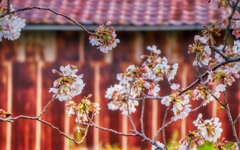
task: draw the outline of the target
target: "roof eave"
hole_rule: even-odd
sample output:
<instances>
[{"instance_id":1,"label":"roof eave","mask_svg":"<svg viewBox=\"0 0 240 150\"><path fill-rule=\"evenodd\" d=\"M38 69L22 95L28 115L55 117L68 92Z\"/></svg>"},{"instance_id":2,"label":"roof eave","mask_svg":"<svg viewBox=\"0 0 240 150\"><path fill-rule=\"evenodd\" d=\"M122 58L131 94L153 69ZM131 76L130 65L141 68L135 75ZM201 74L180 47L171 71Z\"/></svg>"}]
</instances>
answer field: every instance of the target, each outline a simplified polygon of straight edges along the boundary
<instances>
[{"instance_id":1,"label":"roof eave","mask_svg":"<svg viewBox=\"0 0 240 150\"><path fill-rule=\"evenodd\" d=\"M115 26L113 25L114 28L118 31L164 31L171 30L175 31L182 30L200 30L204 29L202 25L185 25L175 26L171 25L153 26L133 26L129 25L123 26L125 25L119 25ZM22 30L43 30L60 31L83 31L83 29L76 25L26 25L26 27ZM97 25L84 25L85 28L89 30L94 30L99 26ZM218 25L219 28L222 28L220 27L222 26Z\"/></svg>"}]
</instances>

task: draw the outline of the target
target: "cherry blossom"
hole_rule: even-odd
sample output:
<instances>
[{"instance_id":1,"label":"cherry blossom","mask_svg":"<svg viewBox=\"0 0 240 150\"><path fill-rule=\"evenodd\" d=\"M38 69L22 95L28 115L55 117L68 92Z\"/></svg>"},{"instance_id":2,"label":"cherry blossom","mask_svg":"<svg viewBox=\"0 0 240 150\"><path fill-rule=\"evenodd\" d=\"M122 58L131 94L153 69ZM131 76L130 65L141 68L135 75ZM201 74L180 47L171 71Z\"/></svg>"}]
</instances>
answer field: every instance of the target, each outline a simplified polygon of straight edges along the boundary
<instances>
[{"instance_id":1,"label":"cherry blossom","mask_svg":"<svg viewBox=\"0 0 240 150\"><path fill-rule=\"evenodd\" d=\"M240 21L236 21L233 25L232 27L233 31L232 34L235 35L235 36L237 40L240 36Z\"/></svg>"},{"instance_id":2,"label":"cherry blossom","mask_svg":"<svg viewBox=\"0 0 240 150\"><path fill-rule=\"evenodd\" d=\"M73 101L69 101L68 105L67 103L66 106L67 107L68 107L67 111L65 112L67 112L69 116L74 115L76 112L76 117L75 121L79 123L80 122L84 122L89 121L88 118L89 112L92 112L94 116L95 115L98 114L100 109L100 105L97 103L92 103L90 100L90 99L92 95L90 94L86 97L84 97L78 105Z\"/></svg>"},{"instance_id":3,"label":"cherry blossom","mask_svg":"<svg viewBox=\"0 0 240 150\"><path fill-rule=\"evenodd\" d=\"M117 46L117 43L120 43L120 40L118 39L116 39L115 29L112 28L114 27L108 27L112 24L111 23L109 20L106 24L107 25L102 25L97 28L96 27L95 34L99 35L98 36L92 35L89 37L90 43L91 43L93 47L95 45L100 47L97 48L104 53L108 53L109 50L111 50Z\"/></svg>"},{"instance_id":4,"label":"cherry blossom","mask_svg":"<svg viewBox=\"0 0 240 150\"><path fill-rule=\"evenodd\" d=\"M3 37L9 40L15 40L19 38L21 30L26 25L25 23L25 19L22 19L18 17L16 13L14 14L6 15L2 18L0 18L0 24L1 28L0 35L0 40L1 42ZM4 14L7 10L7 5L0 4L0 14ZM11 4L10 6L10 11L12 11L14 10Z\"/></svg>"},{"instance_id":5,"label":"cherry blossom","mask_svg":"<svg viewBox=\"0 0 240 150\"><path fill-rule=\"evenodd\" d=\"M186 149L189 150L197 150L197 144L196 146L195 142L191 142L191 144L190 144L188 149L187 148L188 145L190 141L190 137L188 135L187 137L179 141L180 145L179 149L180 148L182 150L186 150Z\"/></svg>"},{"instance_id":6,"label":"cherry blossom","mask_svg":"<svg viewBox=\"0 0 240 150\"><path fill-rule=\"evenodd\" d=\"M157 48L154 44L151 48L151 46L149 46L146 48L156 54L161 54L161 51L157 49Z\"/></svg>"},{"instance_id":7,"label":"cherry blossom","mask_svg":"<svg viewBox=\"0 0 240 150\"><path fill-rule=\"evenodd\" d=\"M59 79L55 80L53 84L53 88L50 88L49 92L53 92L54 94L53 96L54 98L56 94L56 99L57 97L60 101L64 101L70 99L71 99L76 96L80 94L81 94L82 91L85 84L82 79L83 75L76 76L78 75L74 74L78 71L75 65L68 65L65 67L61 66L60 69L62 72L62 73L55 70L53 70L53 73L57 73L61 76Z\"/></svg>"},{"instance_id":8,"label":"cherry blossom","mask_svg":"<svg viewBox=\"0 0 240 150\"><path fill-rule=\"evenodd\" d=\"M170 105L171 101L172 101L170 96L165 96L161 101L162 104L168 106Z\"/></svg>"},{"instance_id":9,"label":"cherry blossom","mask_svg":"<svg viewBox=\"0 0 240 150\"><path fill-rule=\"evenodd\" d=\"M220 120L217 118L213 118L210 120L203 120L202 118L202 114L199 114L197 120L192 123L199 129L199 130L204 139L209 141L210 142L216 142L219 137L221 136L221 132L223 131L221 127L220 129L221 124L222 123L218 122Z\"/></svg>"},{"instance_id":10,"label":"cherry blossom","mask_svg":"<svg viewBox=\"0 0 240 150\"><path fill-rule=\"evenodd\" d=\"M10 117L12 114L7 112L2 109L0 109L0 119L2 119Z\"/></svg>"},{"instance_id":11,"label":"cherry blossom","mask_svg":"<svg viewBox=\"0 0 240 150\"><path fill-rule=\"evenodd\" d=\"M170 87L172 90L175 90L179 88L181 86L178 84L173 83Z\"/></svg>"},{"instance_id":12,"label":"cherry blossom","mask_svg":"<svg viewBox=\"0 0 240 150\"><path fill-rule=\"evenodd\" d=\"M223 92L227 89L225 89L226 87L227 86L223 84L219 84L216 88L216 92L221 92L219 91Z\"/></svg>"},{"instance_id":13,"label":"cherry blossom","mask_svg":"<svg viewBox=\"0 0 240 150\"><path fill-rule=\"evenodd\" d=\"M196 35L194 38L194 43L191 45L189 45L188 53L190 54L191 53L195 53L195 52L197 53L193 63L193 67L194 66L200 65L198 66L202 67L202 64L205 65L208 66L209 61L212 60L211 55L211 50L209 46L207 45L203 45L207 43L206 38L207 37L201 37L201 39L199 35ZM203 63L198 63L196 62L200 61Z\"/></svg>"}]
</instances>

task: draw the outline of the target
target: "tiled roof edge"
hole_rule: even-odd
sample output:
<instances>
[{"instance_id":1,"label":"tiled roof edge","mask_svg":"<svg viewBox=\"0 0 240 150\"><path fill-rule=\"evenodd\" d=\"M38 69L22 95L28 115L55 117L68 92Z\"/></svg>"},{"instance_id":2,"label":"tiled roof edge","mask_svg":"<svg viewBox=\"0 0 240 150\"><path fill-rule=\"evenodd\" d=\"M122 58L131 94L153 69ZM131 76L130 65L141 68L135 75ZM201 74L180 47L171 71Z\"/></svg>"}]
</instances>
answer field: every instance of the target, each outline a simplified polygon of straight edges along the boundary
<instances>
[{"instance_id":1,"label":"tiled roof edge","mask_svg":"<svg viewBox=\"0 0 240 150\"><path fill-rule=\"evenodd\" d=\"M153 26L131 26L125 25L127 26L121 25L117 26L112 26L118 31L159 31L163 30L165 31L170 30L174 31L183 30L200 30L204 29L202 25L181 25L177 26L175 25L169 26L171 25ZM28 25L22 30L44 30L61 31L83 31L83 29L76 25ZM99 26L97 25L84 25L85 28L89 30L94 30ZM218 27L221 28L220 24L219 23Z\"/></svg>"}]
</instances>

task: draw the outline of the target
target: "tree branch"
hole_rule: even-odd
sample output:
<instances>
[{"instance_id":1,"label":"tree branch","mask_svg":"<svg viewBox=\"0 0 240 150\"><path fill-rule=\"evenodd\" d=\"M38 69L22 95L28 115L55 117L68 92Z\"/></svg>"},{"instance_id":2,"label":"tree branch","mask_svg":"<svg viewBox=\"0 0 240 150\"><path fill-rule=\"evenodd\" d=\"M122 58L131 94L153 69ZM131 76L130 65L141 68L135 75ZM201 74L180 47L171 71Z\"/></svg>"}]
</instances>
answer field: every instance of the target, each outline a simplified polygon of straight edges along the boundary
<instances>
[{"instance_id":1,"label":"tree branch","mask_svg":"<svg viewBox=\"0 0 240 150\"><path fill-rule=\"evenodd\" d=\"M168 148L167 148L166 139L165 139L165 127L164 128L165 121L167 116L168 111L171 105L167 107L166 112L165 112L164 119L163 119L163 123L162 123L163 129L162 129L162 136L163 136L163 140L166 150L168 150ZM156 142L155 140L154 142ZM156 139L155 139L156 140Z\"/></svg>"},{"instance_id":2,"label":"tree branch","mask_svg":"<svg viewBox=\"0 0 240 150\"><path fill-rule=\"evenodd\" d=\"M230 6L233 8L233 9L230 15L229 17L228 15L228 24L226 28L226 33L224 39L224 45L222 50L224 53L225 49L225 48L227 44L227 38L231 23L231 19L236 9L236 7L239 7L237 5L239 1L239 0L236 1L238 2L234 3L232 0L233 5Z\"/></svg>"},{"instance_id":3,"label":"tree branch","mask_svg":"<svg viewBox=\"0 0 240 150\"><path fill-rule=\"evenodd\" d=\"M201 76L201 73L199 71L198 66L197 64L196 68L198 75L199 73L199 78L204 86L208 93L210 93L212 97L214 97L216 101L218 101L225 109L226 107L226 105L221 102L212 92L210 92L206 85Z\"/></svg>"},{"instance_id":4,"label":"tree branch","mask_svg":"<svg viewBox=\"0 0 240 150\"><path fill-rule=\"evenodd\" d=\"M191 145L192 140L192 136L190 134L190 140L186 148L186 150L188 150L190 145Z\"/></svg>"},{"instance_id":5,"label":"tree branch","mask_svg":"<svg viewBox=\"0 0 240 150\"><path fill-rule=\"evenodd\" d=\"M240 113L233 123L235 125L239 118L240 118Z\"/></svg>"},{"instance_id":6,"label":"tree branch","mask_svg":"<svg viewBox=\"0 0 240 150\"><path fill-rule=\"evenodd\" d=\"M229 121L231 124L233 132L233 134L238 145L238 147L240 147L240 143L238 138L237 135L234 123L230 112L230 109L227 102L226 93L226 89L224 92L224 100L226 107L227 110L227 114ZM224 79L222 79L223 85L224 83Z\"/></svg>"},{"instance_id":7,"label":"tree branch","mask_svg":"<svg viewBox=\"0 0 240 150\"><path fill-rule=\"evenodd\" d=\"M209 47L211 48L217 53L223 57L227 62L229 58L230 57L228 57L219 51L219 49L213 45Z\"/></svg>"},{"instance_id":8,"label":"tree branch","mask_svg":"<svg viewBox=\"0 0 240 150\"><path fill-rule=\"evenodd\" d=\"M145 97L143 96L142 104L141 117L140 116L141 130L142 134L145 135L144 130L144 125L143 121L144 111L145 101Z\"/></svg>"},{"instance_id":9,"label":"tree branch","mask_svg":"<svg viewBox=\"0 0 240 150\"><path fill-rule=\"evenodd\" d=\"M9 14L13 14L20 11L32 10L33 9L46 10L50 11L57 15L59 15L66 18L68 20L69 20L75 24L79 26L85 31L89 34L91 35L98 36L98 37L102 35L98 35L87 30L84 26L79 23L77 23L77 22L66 15L59 13L49 8L42 7L32 6L30 7L22 8L12 11L8 12L8 11L1 15L0 14L0 18L4 17L4 16Z\"/></svg>"}]
</instances>

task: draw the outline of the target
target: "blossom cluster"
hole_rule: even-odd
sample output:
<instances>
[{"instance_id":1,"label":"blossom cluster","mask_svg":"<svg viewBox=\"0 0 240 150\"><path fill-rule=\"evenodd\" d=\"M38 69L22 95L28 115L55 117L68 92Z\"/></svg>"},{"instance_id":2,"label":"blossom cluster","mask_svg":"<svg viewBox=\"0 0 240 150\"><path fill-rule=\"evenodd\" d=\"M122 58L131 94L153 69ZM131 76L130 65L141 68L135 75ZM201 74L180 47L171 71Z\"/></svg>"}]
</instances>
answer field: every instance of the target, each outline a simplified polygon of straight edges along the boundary
<instances>
[{"instance_id":1,"label":"blossom cluster","mask_svg":"<svg viewBox=\"0 0 240 150\"><path fill-rule=\"evenodd\" d=\"M223 130L222 131L221 124L218 118L213 118L209 120L203 120L202 118L202 114L199 114L197 120L193 121L193 123L197 128L197 130L190 132L188 136L187 136L183 139L179 141L180 145L174 149L185 150L189 144L189 147L188 150L197 150L197 145L201 146L205 143L205 139L206 140L210 142L217 142L219 139ZM190 144L190 139L190 137L192 140ZM222 146L224 145L221 142Z\"/></svg>"},{"instance_id":2,"label":"blossom cluster","mask_svg":"<svg viewBox=\"0 0 240 150\"><path fill-rule=\"evenodd\" d=\"M90 99L92 95L90 94L86 97L84 97L78 105L73 101L69 101L69 103L65 105L69 108L65 111L67 112L69 116L72 115L76 114L76 118L75 120L77 123L89 121L89 113L92 112L94 116L95 115L99 113L100 107L99 103L92 103L90 100Z\"/></svg>"},{"instance_id":3,"label":"blossom cluster","mask_svg":"<svg viewBox=\"0 0 240 150\"><path fill-rule=\"evenodd\" d=\"M5 111L2 109L0 109L0 119L2 119L7 118L11 116L11 113L9 113Z\"/></svg>"},{"instance_id":4,"label":"blossom cluster","mask_svg":"<svg viewBox=\"0 0 240 150\"><path fill-rule=\"evenodd\" d=\"M73 65L67 65L66 67L62 66L60 68L61 72L56 71L58 70L52 69L53 73L56 73L60 75L60 78L54 81L53 86L53 88L50 88L49 92L53 92L54 93L53 97L57 98L61 101L70 100L75 96L81 94L82 90L85 85L85 84L82 79L83 75L81 75L77 76L76 74L78 71L77 67Z\"/></svg>"},{"instance_id":5,"label":"blossom cluster","mask_svg":"<svg viewBox=\"0 0 240 150\"><path fill-rule=\"evenodd\" d=\"M217 90L214 93L210 90L208 91L212 92L212 94L211 94L208 92L203 84L199 84L196 88L197 89L192 90L190 95L192 100L203 100L203 106L205 106L212 101L216 99L211 95L213 94L216 98L219 98L220 97L220 89L221 91L223 90L218 88L222 88L220 87L216 87Z\"/></svg>"},{"instance_id":6,"label":"blossom cluster","mask_svg":"<svg viewBox=\"0 0 240 150\"><path fill-rule=\"evenodd\" d=\"M148 45L147 49L151 51L151 55L148 56L144 55L140 58L147 58L141 66L142 67L136 67L138 66L131 65L127 68L125 73L117 74L117 79L119 80L119 84L115 84L114 86L107 89L105 97L113 101L108 104L108 108L112 110L116 110L118 109L122 110L122 114L127 114L127 106L126 102L129 98L129 113L137 111L136 110L135 106L138 106L138 101L133 99L143 96L144 90L148 90L147 94L152 96L157 97L160 90L159 86L158 81L162 81L165 77L170 82L175 77L178 67L177 63L172 66L168 65L168 60L164 57L160 58L161 51L157 49L157 48L154 44L152 47ZM179 85L173 84L172 87L173 89L177 89Z\"/></svg>"},{"instance_id":7,"label":"blossom cluster","mask_svg":"<svg viewBox=\"0 0 240 150\"><path fill-rule=\"evenodd\" d=\"M117 43L120 43L120 40L118 39L116 39L116 35L115 30L112 26L110 28L111 23L110 21L106 23L106 25L102 25L95 29L95 34L99 35L98 36L94 35L92 35L89 37L90 43L91 43L93 47L95 45L100 47L98 47L103 53L107 53L110 49L111 50L117 46Z\"/></svg>"},{"instance_id":8,"label":"blossom cluster","mask_svg":"<svg viewBox=\"0 0 240 150\"><path fill-rule=\"evenodd\" d=\"M227 140L225 140L224 136L222 139L218 139L215 143L214 149L215 148L217 148L223 150L239 150L238 146L236 142L234 143L235 142L231 142ZM230 145L232 146L229 146Z\"/></svg>"},{"instance_id":9,"label":"blossom cluster","mask_svg":"<svg viewBox=\"0 0 240 150\"><path fill-rule=\"evenodd\" d=\"M108 104L108 109L112 110L116 110L118 109L122 111L122 114L128 114L127 107L126 99L126 95L124 95L127 91L124 86L118 85L120 84L115 84L114 87L109 87L107 91L105 97L109 99L113 99L114 100L109 103ZM135 112L136 110L135 106L137 106L139 105L138 101L134 100L130 100L128 101L129 109L129 113Z\"/></svg>"},{"instance_id":10,"label":"blossom cluster","mask_svg":"<svg viewBox=\"0 0 240 150\"><path fill-rule=\"evenodd\" d=\"M204 120L203 121L202 116L201 112L198 116L197 121L196 119L193 123L197 128L204 139L209 141L210 142L216 142L219 137L220 139L221 134L223 130L219 127L222 125L219 121L219 118L213 118L209 120L210 119Z\"/></svg>"},{"instance_id":11,"label":"blossom cluster","mask_svg":"<svg viewBox=\"0 0 240 150\"><path fill-rule=\"evenodd\" d=\"M178 94L180 93L175 90L173 90L172 94L169 96L165 96L161 101L162 104L168 106L168 107L172 105L173 106L172 110L174 114L174 117L172 117L172 120L177 121L175 120L182 119L186 118L191 110L191 105L189 105L189 94L184 94L180 95Z\"/></svg>"},{"instance_id":12,"label":"blossom cluster","mask_svg":"<svg viewBox=\"0 0 240 150\"><path fill-rule=\"evenodd\" d=\"M19 38L21 30L26 25L25 23L25 19L22 19L18 17L16 13L14 14L6 15L2 18L0 18L0 40L1 42L3 37L9 40L15 40ZM4 14L7 10L7 5L1 4L0 5L0 14ZM10 11L14 11L14 10L11 4L10 7Z\"/></svg>"}]
</instances>

